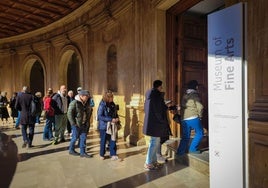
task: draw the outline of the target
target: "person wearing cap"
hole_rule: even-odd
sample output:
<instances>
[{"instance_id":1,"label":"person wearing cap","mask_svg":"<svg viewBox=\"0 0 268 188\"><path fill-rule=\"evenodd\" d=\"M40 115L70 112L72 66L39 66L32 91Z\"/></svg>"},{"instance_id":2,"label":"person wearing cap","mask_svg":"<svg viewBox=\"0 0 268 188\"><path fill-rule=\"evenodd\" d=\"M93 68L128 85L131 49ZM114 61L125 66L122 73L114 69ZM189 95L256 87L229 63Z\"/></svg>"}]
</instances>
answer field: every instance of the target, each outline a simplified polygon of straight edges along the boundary
<instances>
[{"instance_id":1,"label":"person wearing cap","mask_svg":"<svg viewBox=\"0 0 268 188\"><path fill-rule=\"evenodd\" d=\"M146 159L144 166L145 171L146 170L154 170L159 169L160 165L157 161L157 150L159 149L160 141L161 137L168 137L169 135L169 124L167 114L168 106L165 104L162 90L163 90L162 84L162 80L155 80L153 83L153 88L148 90L145 95L145 100L144 109L145 115L144 119L143 134L150 136L149 146L148 147Z\"/></svg>"},{"instance_id":2,"label":"person wearing cap","mask_svg":"<svg viewBox=\"0 0 268 188\"><path fill-rule=\"evenodd\" d=\"M89 91L85 90L80 90L78 95L75 96L75 100L72 101L69 105L67 115L69 121L71 125L72 131L72 136L69 147L69 154L71 155L83 157L87 158L91 158L93 156L91 155L86 153L86 144L87 132L89 124L89 121L92 114L92 110L88 102L87 102L90 96L90 95ZM75 144L78 139L80 140L79 142L80 154L76 151L75 150Z\"/></svg>"},{"instance_id":3,"label":"person wearing cap","mask_svg":"<svg viewBox=\"0 0 268 188\"><path fill-rule=\"evenodd\" d=\"M181 103L181 120L182 132L182 136L177 152L178 157L183 156L189 150L189 153L201 153L198 149L200 143L203 137L203 128L201 122L202 114L203 110L203 106L200 99L198 91L198 83L196 80L192 80L188 83L187 88L187 89L183 97ZM188 147L190 139L192 129L194 129L195 133L195 135L191 143L189 148Z\"/></svg>"}]
</instances>

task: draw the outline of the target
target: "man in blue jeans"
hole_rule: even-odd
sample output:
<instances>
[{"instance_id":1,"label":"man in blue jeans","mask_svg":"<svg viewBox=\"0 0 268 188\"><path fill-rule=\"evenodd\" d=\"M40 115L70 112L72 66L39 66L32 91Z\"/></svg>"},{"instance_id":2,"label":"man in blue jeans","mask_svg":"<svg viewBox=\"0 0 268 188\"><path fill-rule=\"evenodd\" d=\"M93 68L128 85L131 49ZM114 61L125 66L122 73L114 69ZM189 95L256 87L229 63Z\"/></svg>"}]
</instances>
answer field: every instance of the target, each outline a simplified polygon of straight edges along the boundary
<instances>
[{"instance_id":1,"label":"man in blue jeans","mask_svg":"<svg viewBox=\"0 0 268 188\"><path fill-rule=\"evenodd\" d=\"M23 90L23 91L18 97L15 104L15 108L19 111L20 111L20 118L21 130L23 139L23 143L22 148L25 148L27 145L29 149L30 148L33 147L32 142L33 142L35 125L35 116L31 114L31 105L30 105L34 97L30 92L28 87L24 85ZM27 133L27 129L29 128L29 133Z\"/></svg>"},{"instance_id":2,"label":"man in blue jeans","mask_svg":"<svg viewBox=\"0 0 268 188\"><path fill-rule=\"evenodd\" d=\"M198 83L196 80L192 80L188 83L188 87L182 99L181 105L182 129L182 137L179 146L177 150L177 157L183 156L187 151L188 153L188 146L190 139L191 132L192 128L195 132L195 135L190 145L189 149L189 153L200 153L199 149L198 148L201 141L203 137L203 128L201 122L202 114L203 110L203 106L200 99L198 92Z\"/></svg>"},{"instance_id":3,"label":"man in blue jeans","mask_svg":"<svg viewBox=\"0 0 268 188\"><path fill-rule=\"evenodd\" d=\"M91 155L86 153L86 142L88 126L89 126L89 122L92 112L92 110L88 102L87 102L90 96L89 92L86 90L81 90L78 95L75 96L75 100L72 101L69 106L67 114L69 120L71 125L72 131L72 138L70 142L69 150L69 154L71 155L83 157L87 158L91 158L93 156ZM79 145L80 149L80 155L79 153L75 151L75 143L77 139L80 139Z\"/></svg>"},{"instance_id":4,"label":"man in blue jeans","mask_svg":"<svg viewBox=\"0 0 268 188\"><path fill-rule=\"evenodd\" d=\"M144 165L144 169L147 170L154 170L158 169L159 166L157 162L157 151L159 147L160 141L160 137L164 137L169 136L169 125L167 116L167 112L168 108L165 104L163 96L162 87L162 81L160 80L155 80L153 83L153 88L147 91L145 97L146 97L145 102L144 108L145 114L144 120L143 133L148 136L150 136L150 139L147 153L146 160Z\"/></svg>"}]
</instances>

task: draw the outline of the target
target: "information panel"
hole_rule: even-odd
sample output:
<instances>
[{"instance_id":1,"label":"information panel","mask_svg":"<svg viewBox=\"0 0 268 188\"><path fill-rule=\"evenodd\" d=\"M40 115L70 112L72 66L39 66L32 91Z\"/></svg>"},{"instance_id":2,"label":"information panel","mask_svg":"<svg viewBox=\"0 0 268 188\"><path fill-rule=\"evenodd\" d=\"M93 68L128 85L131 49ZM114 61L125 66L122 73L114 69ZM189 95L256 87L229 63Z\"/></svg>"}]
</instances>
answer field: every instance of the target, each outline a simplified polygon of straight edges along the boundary
<instances>
[{"instance_id":1,"label":"information panel","mask_svg":"<svg viewBox=\"0 0 268 188\"><path fill-rule=\"evenodd\" d=\"M230 7L208 15L208 62L209 118L209 123L210 175L210 188L240 188L244 187L244 120L244 111L243 78L244 44L243 35L244 27L243 23L244 15L244 4L240 3Z\"/></svg>"}]
</instances>

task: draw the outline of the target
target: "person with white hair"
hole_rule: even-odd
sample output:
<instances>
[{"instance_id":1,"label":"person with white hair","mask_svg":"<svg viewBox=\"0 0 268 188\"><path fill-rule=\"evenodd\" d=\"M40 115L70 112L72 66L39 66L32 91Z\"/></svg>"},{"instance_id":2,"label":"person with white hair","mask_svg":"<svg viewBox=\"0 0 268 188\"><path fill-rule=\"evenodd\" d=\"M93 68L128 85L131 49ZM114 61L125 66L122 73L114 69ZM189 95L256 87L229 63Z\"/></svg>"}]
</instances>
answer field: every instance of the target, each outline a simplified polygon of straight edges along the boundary
<instances>
[{"instance_id":1,"label":"person with white hair","mask_svg":"<svg viewBox=\"0 0 268 188\"><path fill-rule=\"evenodd\" d=\"M31 112L31 106L33 99L34 101L34 96L30 93L29 89L26 85L25 87L24 85L23 90L20 95L18 95L15 105L15 108L20 111L20 118L21 130L23 139L23 143L22 148L25 148L27 145L29 149L30 148L33 146L32 144L34 136L35 123L35 119L36 117ZM27 129L29 126L29 133L27 133Z\"/></svg>"}]
</instances>

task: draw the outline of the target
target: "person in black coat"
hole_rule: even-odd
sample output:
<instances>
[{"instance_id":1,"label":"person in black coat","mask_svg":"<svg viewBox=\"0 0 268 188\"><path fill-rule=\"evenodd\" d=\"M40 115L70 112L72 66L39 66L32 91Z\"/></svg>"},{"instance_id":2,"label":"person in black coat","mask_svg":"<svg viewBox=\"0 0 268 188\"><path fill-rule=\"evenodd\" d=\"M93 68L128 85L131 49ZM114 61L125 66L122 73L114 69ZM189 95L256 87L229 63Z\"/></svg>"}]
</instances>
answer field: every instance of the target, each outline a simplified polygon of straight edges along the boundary
<instances>
[{"instance_id":1,"label":"person in black coat","mask_svg":"<svg viewBox=\"0 0 268 188\"><path fill-rule=\"evenodd\" d=\"M162 81L160 80L155 80L153 83L153 88L151 89L146 92L146 96L144 108L145 114L144 121L143 132L145 135L150 136L150 141L149 143L147 155L144 167L145 170L154 170L158 168L157 157L157 150L159 147L160 141L160 137L164 137L169 136L170 131L169 130L169 124L167 116L167 112L168 108L165 104L162 92Z\"/></svg>"},{"instance_id":2,"label":"person in black coat","mask_svg":"<svg viewBox=\"0 0 268 188\"><path fill-rule=\"evenodd\" d=\"M27 146L28 144L28 148L32 147L32 143L34 135L35 121L36 118L35 115L32 115L31 110L31 103L33 99L34 101L34 96L30 93L28 87L24 85L23 90L20 95L18 95L15 105L15 108L20 111L20 121L22 134L23 140L24 142L22 146L23 148ZM29 126L29 134L27 134L27 129Z\"/></svg>"},{"instance_id":3,"label":"person in black coat","mask_svg":"<svg viewBox=\"0 0 268 188\"><path fill-rule=\"evenodd\" d=\"M9 114L7 108L8 102L9 102L6 96L7 94L7 92L3 91L2 93L1 91L0 100L0 116L3 123L4 123L4 118L6 121L7 124L8 122Z\"/></svg>"},{"instance_id":4,"label":"person in black coat","mask_svg":"<svg viewBox=\"0 0 268 188\"><path fill-rule=\"evenodd\" d=\"M18 116L18 111L15 107L16 100L17 98L17 94L18 96L17 92L13 92L12 98L10 100L9 106L11 109L11 116L13 120L13 123L15 123L15 118L19 117Z\"/></svg>"}]
</instances>

